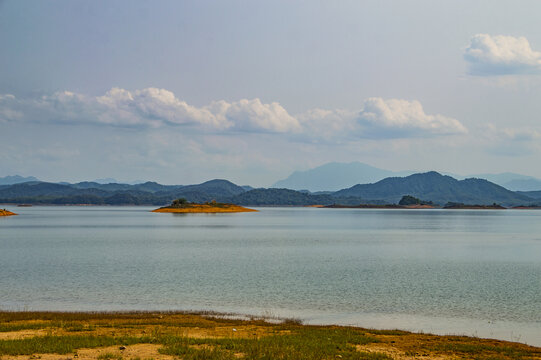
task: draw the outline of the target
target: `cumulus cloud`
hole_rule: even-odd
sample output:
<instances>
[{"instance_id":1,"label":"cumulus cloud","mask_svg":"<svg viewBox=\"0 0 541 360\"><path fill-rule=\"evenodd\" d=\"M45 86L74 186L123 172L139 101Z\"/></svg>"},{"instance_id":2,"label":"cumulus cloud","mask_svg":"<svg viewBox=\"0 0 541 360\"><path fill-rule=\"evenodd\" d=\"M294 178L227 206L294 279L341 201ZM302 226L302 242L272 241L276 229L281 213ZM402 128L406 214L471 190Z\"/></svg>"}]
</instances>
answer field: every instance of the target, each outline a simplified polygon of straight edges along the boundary
<instances>
[{"instance_id":1,"label":"cumulus cloud","mask_svg":"<svg viewBox=\"0 0 541 360\"><path fill-rule=\"evenodd\" d=\"M251 100L244 99L230 104L222 104L221 112L217 113L227 119L234 129L242 131L255 131L266 130L274 132L287 132L300 130L300 125L297 119L290 115L279 103L275 102L268 104L263 104L258 98Z\"/></svg>"},{"instance_id":2,"label":"cumulus cloud","mask_svg":"<svg viewBox=\"0 0 541 360\"><path fill-rule=\"evenodd\" d=\"M537 74L541 73L541 52L533 51L528 41L525 37L502 36L504 35L493 36L486 34L476 34L470 40L469 46L465 49L464 58L470 65L470 74L484 76L498 75L529 74Z\"/></svg>"},{"instance_id":3,"label":"cumulus cloud","mask_svg":"<svg viewBox=\"0 0 541 360\"><path fill-rule=\"evenodd\" d=\"M242 99L235 102L215 101L206 106L198 107L189 104L179 99L169 90L154 88L131 91L119 88L113 88L101 96L94 97L67 91L37 98L19 99L12 95L0 96L0 119L5 122L10 121L43 122L77 124L94 124L121 127L144 127L183 126L195 132L205 132L224 133L230 132L269 133L281 133L291 135L302 141L316 141L337 142L350 141L359 138L394 138L423 137L466 133L465 127L457 120L440 115L427 115L419 102L393 99L370 98L365 100L360 111L313 109L296 116L290 115L286 109L276 102L264 103L259 99Z\"/></svg>"},{"instance_id":4,"label":"cumulus cloud","mask_svg":"<svg viewBox=\"0 0 541 360\"><path fill-rule=\"evenodd\" d=\"M313 139L320 139L326 141L341 139L351 140L360 138L367 139L386 139L430 137L463 134L469 132L458 120L438 114L434 115L426 114L420 102L397 99L385 99L376 97L365 99L359 111L313 109L297 116L303 127L302 133L309 136Z\"/></svg>"},{"instance_id":5,"label":"cumulus cloud","mask_svg":"<svg viewBox=\"0 0 541 360\"><path fill-rule=\"evenodd\" d=\"M179 99L171 92L164 89L148 88L131 92L127 90L118 88L113 88L104 95L96 98L97 104L103 106L100 112L99 121L112 124L130 124L131 121L137 124L146 122L152 126L159 126L162 122L179 125L192 124L218 125L215 116L206 109L194 107Z\"/></svg>"},{"instance_id":6,"label":"cumulus cloud","mask_svg":"<svg viewBox=\"0 0 541 360\"><path fill-rule=\"evenodd\" d=\"M443 135L462 134L467 133L467 129L457 120L452 118L437 114L433 115L426 114L420 102L397 99L368 98L364 102L363 107L359 113L356 120L361 128L361 132L364 136L373 137L422 137L434 135Z\"/></svg>"},{"instance_id":7,"label":"cumulus cloud","mask_svg":"<svg viewBox=\"0 0 541 360\"><path fill-rule=\"evenodd\" d=\"M58 92L51 95L28 99L18 99L11 95L0 95L0 120L5 122L20 119L31 121L54 122L79 124L84 123L128 127L158 127L166 125L181 125L218 130L228 130L255 132L281 132L298 131L300 126L296 118L292 117L280 104L275 102L267 104L256 98L251 100L243 99L237 102L216 101L205 107L195 107L179 99L169 90L153 88L131 91L119 88L113 88L101 96L93 97L68 91Z\"/></svg>"}]
</instances>

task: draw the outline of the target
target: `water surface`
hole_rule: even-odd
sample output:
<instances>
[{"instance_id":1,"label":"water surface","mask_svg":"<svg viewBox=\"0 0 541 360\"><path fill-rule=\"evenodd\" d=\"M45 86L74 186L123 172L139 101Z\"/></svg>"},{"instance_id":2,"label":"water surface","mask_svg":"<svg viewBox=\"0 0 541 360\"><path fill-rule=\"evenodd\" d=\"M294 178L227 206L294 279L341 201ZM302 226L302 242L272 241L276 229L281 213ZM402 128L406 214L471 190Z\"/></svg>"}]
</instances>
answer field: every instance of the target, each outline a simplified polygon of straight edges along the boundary
<instances>
[{"instance_id":1,"label":"water surface","mask_svg":"<svg viewBox=\"0 0 541 360\"><path fill-rule=\"evenodd\" d=\"M541 211L349 209L265 208L256 213L222 214L156 214L143 207L32 207L15 209L19 216L0 219L0 308L12 310L212 310L256 314L299 317L311 323L336 323L382 328L398 328L444 334L454 333L513 340L541 346Z\"/></svg>"}]
</instances>

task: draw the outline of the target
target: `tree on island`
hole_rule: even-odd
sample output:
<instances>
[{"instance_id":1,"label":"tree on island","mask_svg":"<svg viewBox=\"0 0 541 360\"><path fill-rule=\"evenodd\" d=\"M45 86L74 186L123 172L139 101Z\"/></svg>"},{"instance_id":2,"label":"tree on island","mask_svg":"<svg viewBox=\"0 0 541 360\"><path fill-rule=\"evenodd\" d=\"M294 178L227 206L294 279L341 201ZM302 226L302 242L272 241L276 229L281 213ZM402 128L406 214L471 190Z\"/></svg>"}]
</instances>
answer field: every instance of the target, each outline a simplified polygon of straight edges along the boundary
<instances>
[{"instance_id":1,"label":"tree on island","mask_svg":"<svg viewBox=\"0 0 541 360\"><path fill-rule=\"evenodd\" d=\"M399 200L399 205L405 206L414 205L433 205L432 201L424 201L410 195L404 195L400 201Z\"/></svg>"},{"instance_id":2,"label":"tree on island","mask_svg":"<svg viewBox=\"0 0 541 360\"><path fill-rule=\"evenodd\" d=\"M179 198L172 201L171 206L172 207L182 207L188 203L187 199L183 198Z\"/></svg>"}]
</instances>

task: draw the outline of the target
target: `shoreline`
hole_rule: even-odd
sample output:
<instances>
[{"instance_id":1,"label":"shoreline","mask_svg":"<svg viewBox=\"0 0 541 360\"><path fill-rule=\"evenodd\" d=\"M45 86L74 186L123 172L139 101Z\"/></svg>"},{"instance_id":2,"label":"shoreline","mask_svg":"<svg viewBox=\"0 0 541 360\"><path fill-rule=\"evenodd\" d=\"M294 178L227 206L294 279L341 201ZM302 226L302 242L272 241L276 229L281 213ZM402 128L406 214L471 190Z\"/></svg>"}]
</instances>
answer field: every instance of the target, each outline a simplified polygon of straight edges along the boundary
<instances>
[{"instance_id":1,"label":"shoreline","mask_svg":"<svg viewBox=\"0 0 541 360\"><path fill-rule=\"evenodd\" d=\"M326 209L375 209L382 210L386 209L393 210L541 210L541 206L518 206L502 207L498 208L490 206L478 205L467 205L460 207L446 207L430 205L399 205L395 204L375 205L370 204L350 205L342 205L338 204L326 205L317 204L313 205L237 205L241 207L247 206L261 208L303 208ZM33 204L30 206L24 206L29 208L34 207L121 207L130 207L151 208L157 206L152 204L139 204L141 205L125 204L114 205L108 204ZM19 206L15 203L0 203L0 206ZM259 210L250 209L242 212L256 212ZM160 211L163 212L174 212L181 213L180 211ZM166 206L161 208L168 208Z\"/></svg>"},{"instance_id":2,"label":"shoreline","mask_svg":"<svg viewBox=\"0 0 541 360\"><path fill-rule=\"evenodd\" d=\"M106 353L115 354L111 359L130 359L137 356L151 357L157 359L176 359L180 356L196 355L211 358L201 349L210 348L224 358L257 358L253 352L262 351L267 354L275 352L273 359L296 351L303 359L332 358L399 359L417 359L420 355L424 358L451 359L462 358L541 359L541 348L509 341L454 335L437 335L396 330L379 330L361 327L330 325L304 325L300 319L242 315L230 313L175 311L61 312L0 311L0 358L5 359L20 359L19 355L31 355L45 359L59 358L52 354L76 355L80 359L103 359ZM41 342L47 342L49 347L42 345L35 347ZM318 347L315 357L309 355ZM321 351L329 356L321 356ZM231 354L231 348L237 349Z\"/></svg>"},{"instance_id":3,"label":"shoreline","mask_svg":"<svg viewBox=\"0 0 541 360\"><path fill-rule=\"evenodd\" d=\"M295 319L306 325L321 326L336 326L374 329L383 331L390 329L419 334L430 334L436 336L458 336L491 339L496 341L513 342L541 348L541 322L525 322L499 319L491 320L460 317L419 315L392 313L326 312L314 311L307 312L298 310L274 308L270 309L246 308L242 309L228 306L199 307L195 306L177 307L79 307L71 306L27 307L23 308L12 306L0 308L0 313L4 312L15 313L81 313L85 314L162 313L169 313L212 314L240 320L253 319L263 319L274 321L281 319Z\"/></svg>"}]
</instances>

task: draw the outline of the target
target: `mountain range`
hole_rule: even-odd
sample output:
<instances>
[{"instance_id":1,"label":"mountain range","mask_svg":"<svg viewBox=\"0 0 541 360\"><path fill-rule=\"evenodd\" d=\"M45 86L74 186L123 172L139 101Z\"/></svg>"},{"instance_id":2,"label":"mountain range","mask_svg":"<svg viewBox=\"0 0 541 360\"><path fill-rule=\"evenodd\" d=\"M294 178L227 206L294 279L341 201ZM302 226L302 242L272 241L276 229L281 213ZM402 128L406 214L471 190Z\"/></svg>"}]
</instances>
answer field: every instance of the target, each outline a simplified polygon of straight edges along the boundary
<instances>
[{"instance_id":1,"label":"mountain range","mask_svg":"<svg viewBox=\"0 0 541 360\"><path fill-rule=\"evenodd\" d=\"M406 176L416 173L413 171L393 171L382 169L358 162L342 163L336 162L332 162L304 171L296 171L286 178L275 183L272 187L279 188L287 188L297 190L308 190L312 192L327 191L336 191L360 184L374 183L388 177L397 177ZM541 180L533 177L514 173L507 172L498 174L473 174L465 176L449 173L444 173L460 180L470 178L474 178L485 179L513 191L532 191L541 190Z\"/></svg>"},{"instance_id":2,"label":"mountain range","mask_svg":"<svg viewBox=\"0 0 541 360\"><path fill-rule=\"evenodd\" d=\"M402 177L392 176L370 184L358 184L341 190L322 193L314 193L283 188L255 189L248 186L239 186L227 180L217 179L194 185L164 185L152 182L133 185L116 183L102 184L95 182L82 182L74 184L32 181L10 185L0 185L0 203L57 204L133 205L168 205L173 199L184 198L192 202L204 202L214 200L221 202L228 202L244 205L324 205L337 204L348 205L369 204L396 204L405 194L441 205L451 202L483 205L497 203L507 206L536 204L541 202L541 191L525 192L514 192L487 180L474 178L459 180L447 175L443 175L436 172L427 172Z\"/></svg>"}]
</instances>

